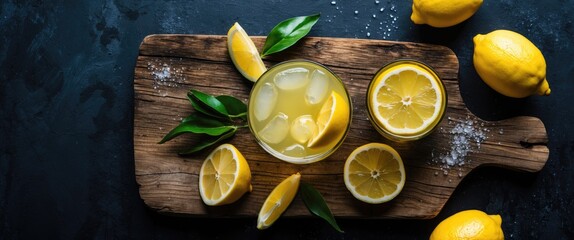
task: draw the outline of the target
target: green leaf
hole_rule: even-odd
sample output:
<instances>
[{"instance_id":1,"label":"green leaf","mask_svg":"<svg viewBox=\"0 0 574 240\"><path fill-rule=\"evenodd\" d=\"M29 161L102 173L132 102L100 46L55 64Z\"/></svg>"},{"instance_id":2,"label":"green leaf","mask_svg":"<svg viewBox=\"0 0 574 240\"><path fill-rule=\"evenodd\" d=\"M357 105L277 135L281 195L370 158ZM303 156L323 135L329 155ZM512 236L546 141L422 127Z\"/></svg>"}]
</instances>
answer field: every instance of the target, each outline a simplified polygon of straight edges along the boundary
<instances>
[{"instance_id":1,"label":"green leaf","mask_svg":"<svg viewBox=\"0 0 574 240\"><path fill-rule=\"evenodd\" d=\"M196 111L191 114L182 120L180 124L163 137L159 144L164 143L182 134L189 133L198 134L198 142L192 145L191 148L179 153L181 155L185 155L194 153L220 142L233 136L239 128L247 127L245 122L247 113L247 106L240 100L231 96L223 95L217 97L192 89L186 94L191 104Z\"/></svg>"},{"instance_id":2,"label":"green leaf","mask_svg":"<svg viewBox=\"0 0 574 240\"><path fill-rule=\"evenodd\" d=\"M220 142L233 136L237 130L238 129L233 129L220 136L209 136L207 135L203 138L200 140L202 141L197 144L196 144L186 151L180 152L177 154L184 155L188 155L197 152L215 144Z\"/></svg>"},{"instance_id":3,"label":"green leaf","mask_svg":"<svg viewBox=\"0 0 574 240\"><path fill-rule=\"evenodd\" d=\"M218 136L238 127L227 125L222 122L215 119L206 118L206 116L199 113L193 113L187 117L176 127L169 132L159 143L164 143L182 134L187 133L206 134L212 136Z\"/></svg>"},{"instance_id":4,"label":"green leaf","mask_svg":"<svg viewBox=\"0 0 574 240\"><path fill-rule=\"evenodd\" d=\"M228 113L225 106L216 97L193 89L188 92L188 97L192 104L195 109L205 114L216 117L224 118L228 118Z\"/></svg>"},{"instance_id":5,"label":"green leaf","mask_svg":"<svg viewBox=\"0 0 574 240\"><path fill-rule=\"evenodd\" d=\"M314 24L319 20L320 14L314 14L316 15L304 16L296 17L285 20L276 25L267 36L262 53L262 57L275 53L279 52L288 48L293 45L302 38L309 33Z\"/></svg>"},{"instance_id":6,"label":"green leaf","mask_svg":"<svg viewBox=\"0 0 574 240\"><path fill-rule=\"evenodd\" d=\"M225 107L230 117L234 118L238 117L244 119L246 119L247 111L247 105L240 100L234 97L225 95L221 95L216 97Z\"/></svg>"},{"instance_id":7,"label":"green leaf","mask_svg":"<svg viewBox=\"0 0 574 240\"><path fill-rule=\"evenodd\" d=\"M342 233L344 232L340 228L337 224L335 219L330 210L326 202L320 192L316 190L313 186L304 182L301 182L299 191L303 201L310 212L315 215L327 221L333 228Z\"/></svg>"}]
</instances>

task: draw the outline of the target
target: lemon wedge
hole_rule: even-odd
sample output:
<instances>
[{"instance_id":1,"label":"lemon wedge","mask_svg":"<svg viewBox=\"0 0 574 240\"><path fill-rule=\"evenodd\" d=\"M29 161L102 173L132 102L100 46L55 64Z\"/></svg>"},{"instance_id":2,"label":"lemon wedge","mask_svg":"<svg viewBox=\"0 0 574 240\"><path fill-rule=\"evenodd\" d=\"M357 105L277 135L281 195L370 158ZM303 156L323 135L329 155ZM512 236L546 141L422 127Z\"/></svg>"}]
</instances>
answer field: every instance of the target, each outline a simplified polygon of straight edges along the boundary
<instances>
[{"instance_id":1,"label":"lemon wedge","mask_svg":"<svg viewBox=\"0 0 574 240\"><path fill-rule=\"evenodd\" d=\"M229 30L227 34L228 52L229 50L230 57L236 68L244 77L253 82L254 82L267 70L260 56L258 51L253 42L242 27L236 22Z\"/></svg>"},{"instance_id":2,"label":"lemon wedge","mask_svg":"<svg viewBox=\"0 0 574 240\"><path fill-rule=\"evenodd\" d=\"M391 147L387 145L379 143L370 143L359 147L353 151L345 162L344 171L344 181L347 188L355 198L367 203L376 204L383 203L391 200L397 196L401 191L405 183L405 172L403 163L399 154Z\"/></svg>"},{"instance_id":3,"label":"lemon wedge","mask_svg":"<svg viewBox=\"0 0 574 240\"><path fill-rule=\"evenodd\" d=\"M284 180L274 188L265 201L259 213L257 223L257 228L262 230L267 228L273 224L281 215L287 208L290 204L294 198L298 190L301 176L300 173L295 173Z\"/></svg>"},{"instance_id":4,"label":"lemon wedge","mask_svg":"<svg viewBox=\"0 0 574 240\"><path fill-rule=\"evenodd\" d=\"M382 70L377 74L369 87L368 96L368 105L371 116L371 121L388 133L405 137L411 137L423 135L430 132L441 120L446 108L446 95L441 80L429 68L421 64L408 62L399 62Z\"/></svg>"},{"instance_id":5,"label":"lemon wedge","mask_svg":"<svg viewBox=\"0 0 574 240\"><path fill-rule=\"evenodd\" d=\"M252 191L251 180L251 172L247 162L241 153L231 144L222 144L210 153L203 163L200 170L199 181L199 189L201 198L206 205L215 206L233 203L239 199L244 193Z\"/></svg>"},{"instance_id":6,"label":"lemon wedge","mask_svg":"<svg viewBox=\"0 0 574 240\"><path fill-rule=\"evenodd\" d=\"M350 109L349 105L341 95L334 91L332 91L330 97L325 102L321 108L316 121L316 129L307 144L307 147L312 148L325 146L333 141L340 139L347 129L350 118Z\"/></svg>"}]
</instances>

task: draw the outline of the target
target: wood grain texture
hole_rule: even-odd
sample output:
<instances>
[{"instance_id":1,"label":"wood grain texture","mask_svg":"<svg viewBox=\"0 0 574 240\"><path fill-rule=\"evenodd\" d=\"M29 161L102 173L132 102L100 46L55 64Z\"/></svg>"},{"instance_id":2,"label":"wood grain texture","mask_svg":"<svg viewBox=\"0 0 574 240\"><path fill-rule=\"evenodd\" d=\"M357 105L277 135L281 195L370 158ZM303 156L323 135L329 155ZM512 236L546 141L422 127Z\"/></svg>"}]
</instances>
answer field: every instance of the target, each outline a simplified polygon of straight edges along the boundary
<instances>
[{"instance_id":1,"label":"wood grain texture","mask_svg":"<svg viewBox=\"0 0 574 240\"><path fill-rule=\"evenodd\" d=\"M450 49L440 46L414 43L371 40L307 37L288 51L264 59L268 67L285 60L301 58L317 61L325 65L342 78L352 98L353 114L351 131L341 147L330 157L320 162L307 165L296 165L284 162L269 155L258 145L248 129L243 129L229 142L237 147L247 159L252 171L253 191L231 205L219 207L208 207L201 202L198 190L198 171L209 150L190 157L177 156L176 152L197 140L187 136L181 137L162 145L156 143L184 117L193 111L185 95L190 88L216 95L232 95L247 102L252 83L244 79L235 69L228 56L225 36L193 35L150 35L143 40L135 69L134 84L135 97L134 130L135 175L140 188L141 197L149 207L163 213L213 217L229 217L256 216L265 198L278 183L295 172L301 172L302 180L312 184L323 194L336 217L362 218L431 218L436 216L462 179L475 168L489 165L531 172L539 171L548 160L547 135L543 123L535 117L520 117L494 122L483 121L472 114L466 107L460 95L458 81L458 59ZM396 143L385 139L375 131L368 119L365 96L368 84L378 69L389 62L406 58L415 59L426 63L435 69L445 85L448 95L448 105L445 117L435 132L418 142ZM368 142L381 142L391 145L400 153L405 164L407 181L401 194L391 202L378 205L369 205L356 200L344 186L342 173L345 160L353 149ZM451 132L454 126L473 121L475 129L484 131L486 140L480 144L473 142L463 165L446 168L439 157L448 153L452 147L453 136ZM297 197L285 216L310 216L301 200ZM252 37L259 49L265 40L261 37Z\"/></svg>"}]
</instances>

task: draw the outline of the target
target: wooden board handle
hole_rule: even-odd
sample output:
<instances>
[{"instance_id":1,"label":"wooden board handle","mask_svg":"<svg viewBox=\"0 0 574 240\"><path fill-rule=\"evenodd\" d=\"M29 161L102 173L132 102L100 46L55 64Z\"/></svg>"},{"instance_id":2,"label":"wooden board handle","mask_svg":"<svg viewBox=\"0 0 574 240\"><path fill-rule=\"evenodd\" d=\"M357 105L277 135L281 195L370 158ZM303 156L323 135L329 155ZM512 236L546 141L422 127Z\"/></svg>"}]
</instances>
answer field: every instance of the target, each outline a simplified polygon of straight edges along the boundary
<instances>
[{"instance_id":1,"label":"wooden board handle","mask_svg":"<svg viewBox=\"0 0 574 240\"><path fill-rule=\"evenodd\" d=\"M492 122L491 133L486 141L482 143L480 153L475 156L480 159L480 165L486 166L490 165L530 172L535 172L539 171L544 167L549 155L549 150L547 146L548 138L544 124L540 119L533 117L522 116L498 121Z\"/></svg>"}]
</instances>

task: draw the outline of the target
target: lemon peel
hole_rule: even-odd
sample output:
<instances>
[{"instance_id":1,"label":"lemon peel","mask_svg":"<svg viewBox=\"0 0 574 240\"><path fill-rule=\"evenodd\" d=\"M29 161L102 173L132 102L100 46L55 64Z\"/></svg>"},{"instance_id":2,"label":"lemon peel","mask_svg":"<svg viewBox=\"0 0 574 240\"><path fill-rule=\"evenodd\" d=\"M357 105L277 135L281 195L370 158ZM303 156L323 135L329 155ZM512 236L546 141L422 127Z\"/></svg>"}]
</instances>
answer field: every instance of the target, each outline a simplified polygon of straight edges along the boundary
<instances>
[{"instance_id":1,"label":"lemon peel","mask_svg":"<svg viewBox=\"0 0 574 240\"><path fill-rule=\"evenodd\" d=\"M536 94L544 96L550 95L551 91L549 84L546 78L546 62L542 53L533 43L521 34L507 30L496 30L484 35L478 34L473 38L474 46L473 62L475 69L480 77L486 84L499 93L506 96L516 98L524 98Z\"/></svg>"},{"instance_id":2,"label":"lemon peel","mask_svg":"<svg viewBox=\"0 0 574 240\"><path fill-rule=\"evenodd\" d=\"M483 0L461 0L457 1L443 0L413 0L411 20L416 24L427 24L431 26L440 28L453 26L466 20L472 16L479 9L483 2Z\"/></svg>"},{"instance_id":3,"label":"lemon peel","mask_svg":"<svg viewBox=\"0 0 574 240\"><path fill-rule=\"evenodd\" d=\"M504 235L501 227L502 219L500 215L488 215L482 211L478 210L466 210L457 213L440 222L431 234L430 240L455 240L462 239L485 240L504 240Z\"/></svg>"}]
</instances>

